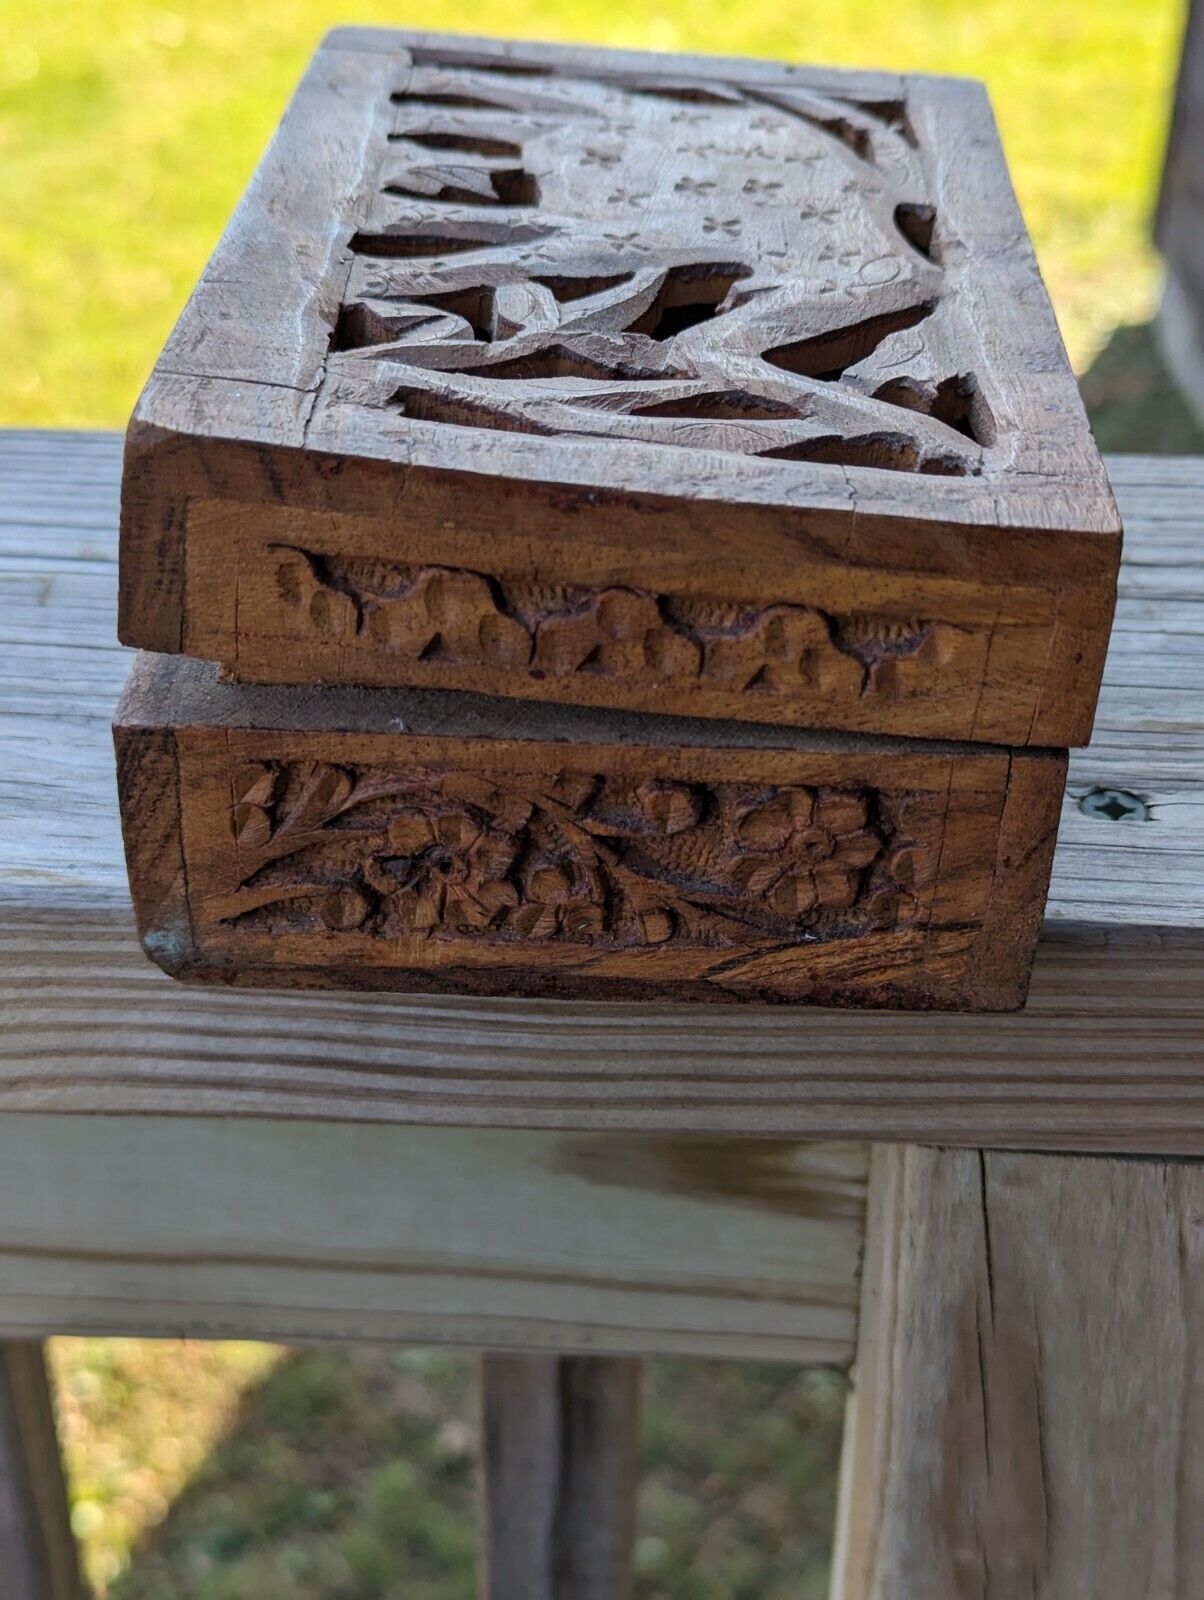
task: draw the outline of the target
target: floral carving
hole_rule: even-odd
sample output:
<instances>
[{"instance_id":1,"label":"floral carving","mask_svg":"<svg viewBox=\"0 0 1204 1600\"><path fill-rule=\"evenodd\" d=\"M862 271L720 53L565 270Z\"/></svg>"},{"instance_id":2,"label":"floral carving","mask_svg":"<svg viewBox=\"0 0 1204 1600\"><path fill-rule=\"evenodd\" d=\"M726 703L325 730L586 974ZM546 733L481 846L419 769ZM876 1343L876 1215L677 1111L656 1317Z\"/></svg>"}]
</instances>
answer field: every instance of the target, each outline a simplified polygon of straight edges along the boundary
<instances>
[{"instance_id":1,"label":"floral carving","mask_svg":"<svg viewBox=\"0 0 1204 1600\"><path fill-rule=\"evenodd\" d=\"M616 677L632 677L650 673L653 677L675 679L696 677L700 670L702 652L697 642L675 631L664 619L654 596L620 588L611 588L588 595L575 608L552 614L536 624L533 670L556 676L585 671Z\"/></svg>"},{"instance_id":2,"label":"floral carving","mask_svg":"<svg viewBox=\"0 0 1204 1600\"><path fill-rule=\"evenodd\" d=\"M496 817L487 821L464 808L445 811L402 811L387 825L387 852L365 858L364 877L378 893L393 900L402 922L420 931L442 926L476 931L487 927L500 912L519 905L519 892L507 877L519 853L515 832L505 832ZM524 821L521 804L511 810L516 830Z\"/></svg>"},{"instance_id":3,"label":"floral carving","mask_svg":"<svg viewBox=\"0 0 1204 1600\"><path fill-rule=\"evenodd\" d=\"M833 639L830 619L818 610L798 606L778 605L767 607L730 626L701 630L705 645L703 677L708 684L733 690L768 695L796 692L804 688L819 691L858 690L862 673L856 661L841 652Z\"/></svg>"},{"instance_id":4,"label":"floral carving","mask_svg":"<svg viewBox=\"0 0 1204 1600\"><path fill-rule=\"evenodd\" d=\"M801 692L866 694L897 700L922 690L972 636L947 624L856 616L836 618L816 608L789 603L757 607L658 596L618 585L596 590L570 586L542 586L443 567L406 567L379 561L322 556L283 546L276 571L280 597L306 614L317 632L345 644L364 637L409 661L461 667L488 667L552 678L579 674L656 683L697 683L738 693L778 696Z\"/></svg>"},{"instance_id":5,"label":"floral carving","mask_svg":"<svg viewBox=\"0 0 1204 1600\"><path fill-rule=\"evenodd\" d=\"M479 938L497 941L623 946L687 942L724 947L764 939L831 938L893 925L915 914L915 893L931 871L930 848L911 838L899 804L872 791L825 786L706 784L659 776L636 779L572 772L541 776L337 766L320 763L254 764L235 775L231 787L231 830L236 851L238 887L223 911L227 920L249 918L272 931L360 932L380 937Z\"/></svg>"},{"instance_id":6,"label":"floral carving","mask_svg":"<svg viewBox=\"0 0 1204 1600\"><path fill-rule=\"evenodd\" d=\"M736 880L749 894L764 898L774 910L785 916L804 917L819 908L834 912L846 911L855 901L862 871L875 860L882 845L878 836L868 825L867 802L863 795L837 791L817 794L795 787L753 804L739 814L735 829L739 847L746 852L736 870Z\"/></svg>"},{"instance_id":7,"label":"floral carving","mask_svg":"<svg viewBox=\"0 0 1204 1600\"><path fill-rule=\"evenodd\" d=\"M380 563L366 563L365 588L333 573L328 563L302 552L292 552L277 565L277 583L282 598L306 612L318 632L346 642L365 632L380 646L422 660L454 665L488 663L503 668L526 666L532 652L528 630L498 609L489 581L477 573L447 568L387 569L384 584L373 584L371 573Z\"/></svg>"}]
</instances>

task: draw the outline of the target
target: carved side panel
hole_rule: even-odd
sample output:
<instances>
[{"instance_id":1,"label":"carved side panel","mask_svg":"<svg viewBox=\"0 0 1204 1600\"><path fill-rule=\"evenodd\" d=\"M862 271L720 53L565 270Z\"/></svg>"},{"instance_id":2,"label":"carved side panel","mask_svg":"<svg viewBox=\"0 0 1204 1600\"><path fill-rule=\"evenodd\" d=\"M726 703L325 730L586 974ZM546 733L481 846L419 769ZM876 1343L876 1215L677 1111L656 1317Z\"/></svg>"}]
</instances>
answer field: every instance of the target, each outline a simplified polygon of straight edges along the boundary
<instances>
[{"instance_id":1,"label":"carved side panel","mask_svg":"<svg viewBox=\"0 0 1204 1600\"><path fill-rule=\"evenodd\" d=\"M277 597L311 636L324 642L366 647L414 674L424 666L518 675L563 686L563 680L584 677L622 689L648 685L750 696L748 716L757 716L757 701L807 696L837 703L868 697L888 702L927 692L949 671L980 671L983 632L920 619L901 621L865 614L837 615L799 604L742 605L733 601L660 595L620 584L601 588L535 583L438 566L401 566L384 561L327 556L284 546L275 550Z\"/></svg>"},{"instance_id":2,"label":"carved side panel","mask_svg":"<svg viewBox=\"0 0 1204 1600\"><path fill-rule=\"evenodd\" d=\"M138 762L155 758L163 714L178 720L170 730L179 777L178 841L187 906L171 970L232 981L601 998L752 999L851 1004L1009 1008L1022 999L1045 891L1065 764L1047 753L953 752L922 742L894 747L793 735L778 744L748 728L713 746L697 746L698 724L668 719L644 724L645 743L607 713L518 709L475 697L260 688L221 684L213 670L158 657L142 668L117 724L139 759L122 762L121 793L134 889L161 871L162 840L137 825ZM164 962L151 902L135 892L147 953Z\"/></svg>"},{"instance_id":3,"label":"carved side panel","mask_svg":"<svg viewBox=\"0 0 1204 1600\"><path fill-rule=\"evenodd\" d=\"M710 783L651 776L642 779L565 771L534 774L306 761L250 763L231 774L227 828L236 856L237 887L214 908L220 923L268 935L353 932L376 939L473 940L516 946L549 943L616 950L679 944L721 951L768 940L823 941L912 926L935 869L933 830L942 797L888 794L864 786Z\"/></svg>"}]
</instances>

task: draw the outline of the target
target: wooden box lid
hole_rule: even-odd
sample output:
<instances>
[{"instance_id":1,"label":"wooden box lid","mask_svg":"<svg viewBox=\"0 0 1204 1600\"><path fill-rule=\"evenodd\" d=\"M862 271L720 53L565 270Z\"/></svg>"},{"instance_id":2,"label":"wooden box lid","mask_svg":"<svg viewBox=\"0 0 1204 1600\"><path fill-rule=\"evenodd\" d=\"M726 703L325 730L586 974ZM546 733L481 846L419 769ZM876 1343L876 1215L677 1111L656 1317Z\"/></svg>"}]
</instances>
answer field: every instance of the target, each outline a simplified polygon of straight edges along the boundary
<instances>
[{"instance_id":1,"label":"wooden box lid","mask_svg":"<svg viewBox=\"0 0 1204 1600\"><path fill-rule=\"evenodd\" d=\"M347 29L324 42L141 398L129 430L123 503L121 634L126 643L218 661L241 680L448 688L599 706L1019 745L1087 741L1110 623L1121 534L1117 514L1014 198L985 92L973 82Z\"/></svg>"}]
</instances>

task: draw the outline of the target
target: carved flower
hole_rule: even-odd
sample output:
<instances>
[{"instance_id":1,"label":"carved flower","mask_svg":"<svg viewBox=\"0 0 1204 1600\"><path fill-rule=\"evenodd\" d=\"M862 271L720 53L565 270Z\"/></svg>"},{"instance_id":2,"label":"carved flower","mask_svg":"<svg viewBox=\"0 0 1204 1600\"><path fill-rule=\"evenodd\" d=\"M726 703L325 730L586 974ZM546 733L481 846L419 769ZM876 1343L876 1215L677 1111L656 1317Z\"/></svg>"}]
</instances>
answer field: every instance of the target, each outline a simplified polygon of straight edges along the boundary
<instances>
[{"instance_id":1,"label":"carved flower","mask_svg":"<svg viewBox=\"0 0 1204 1600\"><path fill-rule=\"evenodd\" d=\"M509 918L509 926L529 938L540 941L562 934L574 942L589 942L605 931L605 913L602 905L594 896L592 886L575 874L571 863L542 855L525 866L522 880L523 902Z\"/></svg>"},{"instance_id":2,"label":"carved flower","mask_svg":"<svg viewBox=\"0 0 1204 1600\"><path fill-rule=\"evenodd\" d=\"M365 873L372 885L389 897L404 925L426 933L437 927L478 931L487 928L504 912L519 904L519 890L507 879L520 851L514 834L480 820L467 809L401 811L388 826L388 853L379 852L369 860Z\"/></svg>"},{"instance_id":3,"label":"carved flower","mask_svg":"<svg viewBox=\"0 0 1204 1600\"><path fill-rule=\"evenodd\" d=\"M318 909L323 924L334 932L350 932L361 926L367 918L371 909L369 901L364 894L352 886L337 885L322 895Z\"/></svg>"},{"instance_id":4,"label":"carved flower","mask_svg":"<svg viewBox=\"0 0 1204 1600\"><path fill-rule=\"evenodd\" d=\"M306 612L317 631L339 641L349 643L355 638L360 618L360 606L354 595L324 580L318 569L320 559L306 552L290 550L278 564L276 574L278 590L282 599Z\"/></svg>"},{"instance_id":5,"label":"carved flower","mask_svg":"<svg viewBox=\"0 0 1204 1600\"><path fill-rule=\"evenodd\" d=\"M368 618L368 632L381 645L434 666L473 666L487 664L506 669L526 667L531 655L531 639L523 625L500 610L488 580L472 572L433 567L419 570L408 588L396 595L381 596Z\"/></svg>"},{"instance_id":6,"label":"carved flower","mask_svg":"<svg viewBox=\"0 0 1204 1600\"><path fill-rule=\"evenodd\" d=\"M818 911L846 911L855 901L863 870L875 860L882 848L881 836L869 822L864 797L841 790L781 789L738 811L731 823L737 849L743 854L732 875L741 890L764 901L776 913L793 920Z\"/></svg>"},{"instance_id":7,"label":"carved flower","mask_svg":"<svg viewBox=\"0 0 1204 1600\"><path fill-rule=\"evenodd\" d=\"M703 677L710 683L742 692L774 694L797 693L801 688L823 693L859 693L862 671L860 663L842 652L832 639L827 620L818 610L790 605L772 606L742 621L741 625L707 632Z\"/></svg>"},{"instance_id":8,"label":"carved flower","mask_svg":"<svg viewBox=\"0 0 1204 1600\"><path fill-rule=\"evenodd\" d=\"M581 672L621 678L651 673L655 680L697 676L702 661L699 646L666 623L653 596L621 588L610 588L593 595L580 609L546 618L538 627L532 664L534 671L559 675Z\"/></svg>"}]
</instances>

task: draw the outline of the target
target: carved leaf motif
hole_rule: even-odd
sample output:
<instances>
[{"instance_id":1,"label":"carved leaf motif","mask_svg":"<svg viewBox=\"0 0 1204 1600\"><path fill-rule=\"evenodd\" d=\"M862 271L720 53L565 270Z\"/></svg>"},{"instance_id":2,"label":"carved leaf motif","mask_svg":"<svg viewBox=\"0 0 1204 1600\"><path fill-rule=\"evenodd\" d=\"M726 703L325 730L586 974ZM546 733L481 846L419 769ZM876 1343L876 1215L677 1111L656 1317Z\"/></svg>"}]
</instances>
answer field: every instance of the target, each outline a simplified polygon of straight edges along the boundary
<instances>
[{"instance_id":1,"label":"carved leaf motif","mask_svg":"<svg viewBox=\"0 0 1204 1600\"><path fill-rule=\"evenodd\" d=\"M301 833L321 826L340 810L351 794L352 782L350 774L342 768L315 761L305 772L297 792L281 818L279 826L282 831Z\"/></svg>"},{"instance_id":2,"label":"carved leaf motif","mask_svg":"<svg viewBox=\"0 0 1204 1600\"><path fill-rule=\"evenodd\" d=\"M471 938L625 946L679 941L738 947L761 938L828 937L889 924L914 903L931 870L929 857L867 791L789 786L702 785L656 776L635 780L568 771L534 781L515 774L351 769L311 762L238 779L232 792L262 795L265 826L239 836L241 886L227 911L230 918L249 917L272 929L318 929L376 937ZM235 799L231 813L237 829L249 803Z\"/></svg>"},{"instance_id":3,"label":"carved leaf motif","mask_svg":"<svg viewBox=\"0 0 1204 1600\"><path fill-rule=\"evenodd\" d=\"M592 595L576 612L547 617L536 629L533 668L557 676L583 671L624 678L641 677L676 679L697 677L702 656L698 644L667 626L653 597L622 589L607 589Z\"/></svg>"},{"instance_id":4,"label":"carved leaf motif","mask_svg":"<svg viewBox=\"0 0 1204 1600\"><path fill-rule=\"evenodd\" d=\"M806 692L855 696L869 692L890 700L925 691L973 636L946 624L906 623L867 616L834 618L815 608L785 603L745 611L733 603L657 596L625 588L537 590L532 584L442 568L400 568L381 563L359 563L290 550L278 567L279 592L311 617L339 617L335 631L342 640L363 631L378 645L412 662L530 672L535 676L599 675L648 685L700 683L734 692L780 697ZM331 598L330 609L317 604L323 594Z\"/></svg>"},{"instance_id":5,"label":"carved leaf motif","mask_svg":"<svg viewBox=\"0 0 1204 1600\"><path fill-rule=\"evenodd\" d=\"M232 790L236 803L258 806L265 806L271 801L276 781L276 773L272 767L262 764L250 764L234 775Z\"/></svg>"},{"instance_id":6,"label":"carved leaf motif","mask_svg":"<svg viewBox=\"0 0 1204 1600\"><path fill-rule=\"evenodd\" d=\"M262 807L256 805L238 804L232 812L234 835L241 845L251 848L257 848L266 843L270 836L270 821L267 811Z\"/></svg>"},{"instance_id":7,"label":"carved leaf motif","mask_svg":"<svg viewBox=\"0 0 1204 1600\"><path fill-rule=\"evenodd\" d=\"M800 607L775 606L760 613L751 627L717 633L707 640L704 681L735 690L750 690L760 693L787 693L803 688L826 692L857 687L862 675L857 663L835 648L826 620L820 613Z\"/></svg>"},{"instance_id":8,"label":"carved leaf motif","mask_svg":"<svg viewBox=\"0 0 1204 1600\"><path fill-rule=\"evenodd\" d=\"M254 850L265 844L271 834L270 806L276 783L276 773L272 767L261 764L250 764L234 774L231 785L233 799L232 814L232 831L241 848Z\"/></svg>"}]
</instances>

